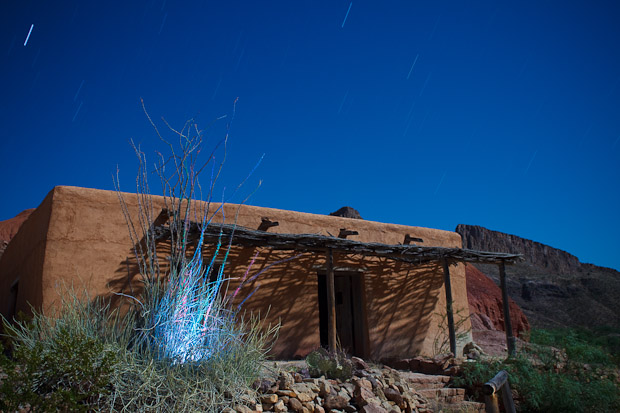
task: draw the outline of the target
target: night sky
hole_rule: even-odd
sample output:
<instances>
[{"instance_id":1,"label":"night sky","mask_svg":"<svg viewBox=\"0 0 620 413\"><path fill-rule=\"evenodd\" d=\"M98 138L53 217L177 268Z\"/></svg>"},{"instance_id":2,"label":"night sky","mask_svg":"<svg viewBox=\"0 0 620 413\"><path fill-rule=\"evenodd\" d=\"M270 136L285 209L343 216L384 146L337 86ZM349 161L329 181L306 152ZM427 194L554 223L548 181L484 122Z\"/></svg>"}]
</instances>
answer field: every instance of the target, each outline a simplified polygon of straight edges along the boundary
<instances>
[{"instance_id":1,"label":"night sky","mask_svg":"<svg viewBox=\"0 0 620 413\"><path fill-rule=\"evenodd\" d=\"M3 185L0 220L11 218L23 209L36 207L56 184L111 189L118 164L122 190L134 191L137 162L128 140L140 143L152 163L155 149L164 150L141 107L140 98L161 131L166 131L162 116L176 129L193 117L205 132L206 149L220 141L230 126L226 161L215 198L239 202L262 182L249 204L322 214L346 205L359 209L363 219L452 230L461 222L526 237L567 251L584 261L620 269L620 3L616 1L499 2L495 1L182 1L4 1L0 4L0 122L0 173ZM263 161L240 191L228 197L265 153Z\"/></svg>"}]
</instances>

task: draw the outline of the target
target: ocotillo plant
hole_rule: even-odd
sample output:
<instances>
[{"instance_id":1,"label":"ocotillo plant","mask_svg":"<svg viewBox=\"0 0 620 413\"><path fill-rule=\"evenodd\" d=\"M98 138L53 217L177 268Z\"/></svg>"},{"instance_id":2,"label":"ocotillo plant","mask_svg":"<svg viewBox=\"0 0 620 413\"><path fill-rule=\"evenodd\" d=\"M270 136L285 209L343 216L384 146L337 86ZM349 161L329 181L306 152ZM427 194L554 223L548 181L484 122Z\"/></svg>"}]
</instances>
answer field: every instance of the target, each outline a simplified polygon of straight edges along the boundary
<instances>
[{"instance_id":1,"label":"ocotillo plant","mask_svg":"<svg viewBox=\"0 0 620 413\"><path fill-rule=\"evenodd\" d=\"M137 179L138 227L134 224L127 205L117 183L117 191L133 243L143 286L143 293L138 297L132 296L139 305L142 323L138 331L134 345L154 351L159 357L170 360L174 363L196 362L209 357L225 348L231 341L240 339L241 333L235 330L231 321L236 312L223 306L218 294L224 279L224 270L232 239L223 247L221 234L214 254L205 266L203 259L204 230L210 224L217 213L223 213L223 202L215 208L211 208L215 184L223 167L223 161L217 164L214 155L216 150L223 145L225 150L228 134L216 144L214 149L203 164L197 164L203 141L203 134L192 119L179 131L167 126L180 138L178 147L165 140L145 110L147 116L161 141L167 145L171 154L167 159L159 152L159 162L155 170L161 181L165 209L168 219L167 231L171 249L168 266L164 267L158 254L154 222L160 215L155 212L148 181L145 154L131 141L139 161L139 171ZM193 200L202 191L197 177L211 163L211 176L206 203L198 203ZM201 234L192 256L188 256L190 219L201 223ZM210 282L215 260L223 249L224 261L219 267L214 281Z\"/></svg>"}]
</instances>

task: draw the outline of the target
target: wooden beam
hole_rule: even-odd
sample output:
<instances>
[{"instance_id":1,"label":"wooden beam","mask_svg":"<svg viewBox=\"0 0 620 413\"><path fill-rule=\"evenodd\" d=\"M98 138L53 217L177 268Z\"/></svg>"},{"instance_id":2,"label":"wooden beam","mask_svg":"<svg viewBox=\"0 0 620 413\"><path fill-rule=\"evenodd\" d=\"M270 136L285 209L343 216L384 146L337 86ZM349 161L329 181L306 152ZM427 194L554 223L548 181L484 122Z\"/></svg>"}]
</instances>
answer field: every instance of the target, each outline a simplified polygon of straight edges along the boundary
<instances>
[{"instance_id":1,"label":"wooden beam","mask_svg":"<svg viewBox=\"0 0 620 413\"><path fill-rule=\"evenodd\" d=\"M422 243L424 242L423 239L414 237L412 237L408 234L406 234L404 240L404 245L408 245L412 242L417 242Z\"/></svg>"},{"instance_id":2,"label":"wooden beam","mask_svg":"<svg viewBox=\"0 0 620 413\"><path fill-rule=\"evenodd\" d=\"M450 346L450 350L453 354L457 358L456 337L455 326L453 314L453 302L451 288L451 282L449 270L449 263L447 259L442 260L443 265L444 279L446 299L447 311L447 317L449 333Z\"/></svg>"},{"instance_id":3,"label":"wooden beam","mask_svg":"<svg viewBox=\"0 0 620 413\"><path fill-rule=\"evenodd\" d=\"M506 333L506 337L508 352L509 356L515 356L516 352L515 337L514 339L511 321L509 303L509 299L507 291L506 281L505 266L503 261L498 264L500 276L500 281L502 293L503 308L504 318L504 324Z\"/></svg>"},{"instance_id":4,"label":"wooden beam","mask_svg":"<svg viewBox=\"0 0 620 413\"><path fill-rule=\"evenodd\" d=\"M258 228L259 231L266 231L270 228L275 226L279 226L279 222L275 221L272 221L268 218L264 217L262 218L261 219L261 223Z\"/></svg>"},{"instance_id":5,"label":"wooden beam","mask_svg":"<svg viewBox=\"0 0 620 413\"><path fill-rule=\"evenodd\" d=\"M341 228L339 233L338 238L345 239L350 235L359 235L358 231L350 230L349 230L345 228Z\"/></svg>"},{"instance_id":6,"label":"wooden beam","mask_svg":"<svg viewBox=\"0 0 620 413\"><path fill-rule=\"evenodd\" d=\"M232 244L253 247L265 247L277 250L290 250L318 252L323 253L328 248L340 252L370 256L376 256L418 264L440 261L446 259L453 261L489 263L498 263L502 261L508 264L514 263L522 260L522 255L514 254L478 251L456 248L434 247L411 245L392 245L368 242L364 242L334 237L329 237L316 234L279 234L253 230L239 226L216 224L210 224L205 228L204 237L204 243L216 243L223 237L232 237ZM165 225L155 226L153 231L158 241L162 241L170 237L170 230ZM190 233L196 240L200 235L200 225L192 222Z\"/></svg>"},{"instance_id":7,"label":"wooden beam","mask_svg":"<svg viewBox=\"0 0 620 413\"><path fill-rule=\"evenodd\" d=\"M333 254L331 248L327 250L326 261L327 275L326 279L327 283L327 293L328 315L328 343L330 352L336 352L336 342L337 340L336 327L335 292L333 262Z\"/></svg>"}]
</instances>

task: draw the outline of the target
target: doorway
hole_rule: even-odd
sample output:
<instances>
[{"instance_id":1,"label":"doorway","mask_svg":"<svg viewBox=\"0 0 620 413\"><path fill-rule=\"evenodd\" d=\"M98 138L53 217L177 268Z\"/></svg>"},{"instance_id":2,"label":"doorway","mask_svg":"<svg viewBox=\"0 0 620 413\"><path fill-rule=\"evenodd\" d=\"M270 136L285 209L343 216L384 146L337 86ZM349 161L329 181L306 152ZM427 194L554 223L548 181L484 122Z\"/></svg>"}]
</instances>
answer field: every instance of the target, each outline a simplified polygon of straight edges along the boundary
<instances>
[{"instance_id":1,"label":"doorway","mask_svg":"<svg viewBox=\"0 0 620 413\"><path fill-rule=\"evenodd\" d=\"M356 273L335 271L334 275L336 322L336 332L341 348L350 355L361 357L365 356L366 319L363 306L364 274ZM321 271L318 275L318 286L320 333L321 347L328 347L328 316L327 293L327 275Z\"/></svg>"}]
</instances>

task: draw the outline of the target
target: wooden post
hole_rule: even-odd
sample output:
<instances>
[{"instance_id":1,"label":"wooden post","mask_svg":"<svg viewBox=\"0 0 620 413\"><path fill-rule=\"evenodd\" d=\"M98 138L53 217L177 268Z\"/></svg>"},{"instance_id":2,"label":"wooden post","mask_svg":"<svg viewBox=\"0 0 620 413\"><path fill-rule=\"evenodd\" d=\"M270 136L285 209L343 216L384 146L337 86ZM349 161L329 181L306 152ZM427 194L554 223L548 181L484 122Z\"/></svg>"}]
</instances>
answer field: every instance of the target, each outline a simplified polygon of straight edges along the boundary
<instances>
[{"instance_id":1,"label":"wooden post","mask_svg":"<svg viewBox=\"0 0 620 413\"><path fill-rule=\"evenodd\" d=\"M504 323L506 334L507 345L508 351L508 355L512 356L516 355L516 345L511 323L510 311L509 306L509 300L507 291L505 269L505 265L503 259L498 266L499 266L500 280L502 295L504 318Z\"/></svg>"},{"instance_id":2,"label":"wooden post","mask_svg":"<svg viewBox=\"0 0 620 413\"><path fill-rule=\"evenodd\" d=\"M486 412L499 413L499 409L497 393L501 388L504 407L504 410L508 413L516 413L513 399L508 380L508 373L504 370L502 370L494 377L483 386L483 392L485 395Z\"/></svg>"},{"instance_id":3,"label":"wooden post","mask_svg":"<svg viewBox=\"0 0 620 413\"><path fill-rule=\"evenodd\" d=\"M447 308L447 317L449 333L450 346L450 350L456 358L457 357L456 338L455 327L453 313L453 302L451 288L451 283L449 269L449 264L447 260L443 258L443 269L444 273L445 289Z\"/></svg>"},{"instance_id":4,"label":"wooden post","mask_svg":"<svg viewBox=\"0 0 620 413\"><path fill-rule=\"evenodd\" d=\"M326 260L327 280L327 293L328 315L328 336L329 352L336 352L336 320L335 297L334 275L333 266L333 255L332 250L330 247L327 252Z\"/></svg>"}]
</instances>

